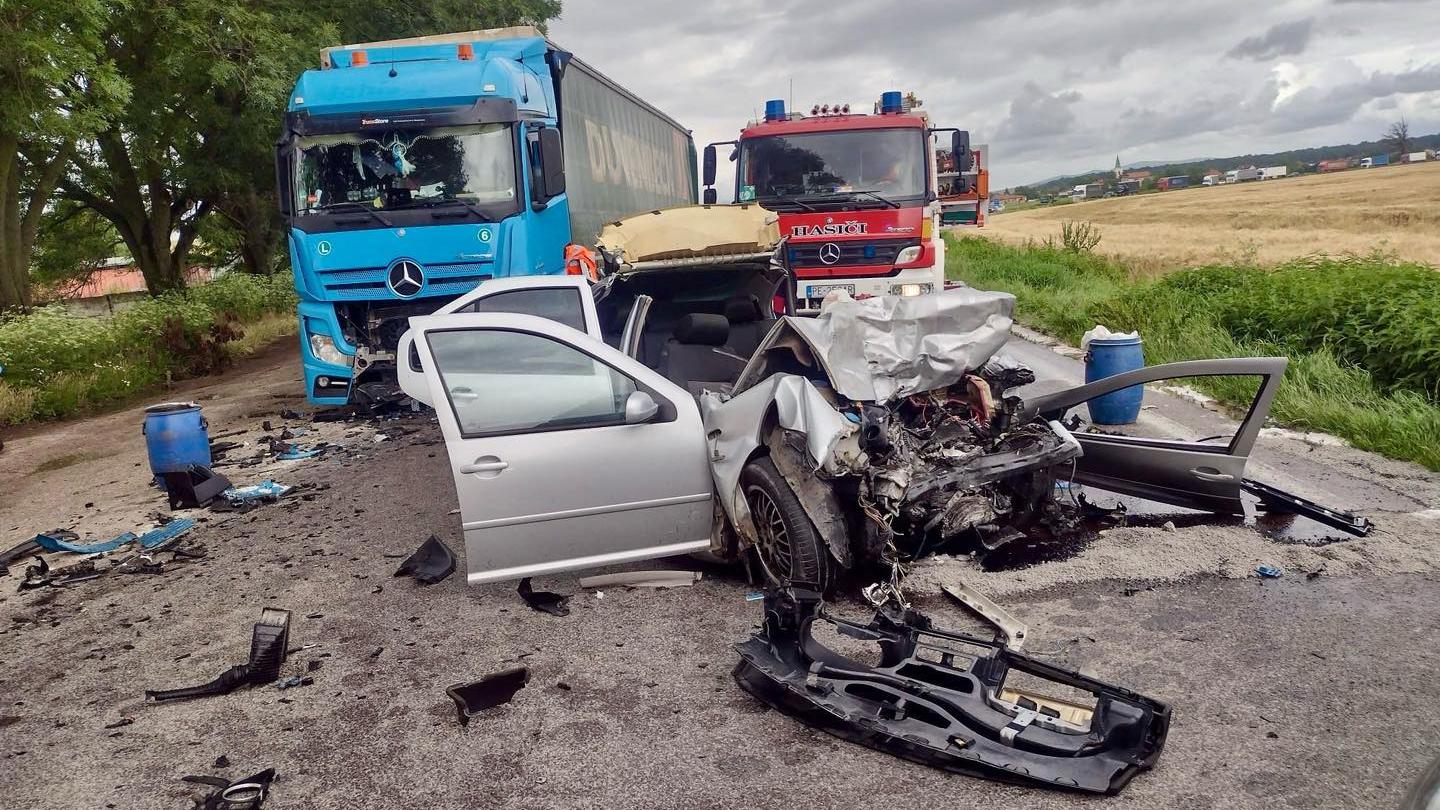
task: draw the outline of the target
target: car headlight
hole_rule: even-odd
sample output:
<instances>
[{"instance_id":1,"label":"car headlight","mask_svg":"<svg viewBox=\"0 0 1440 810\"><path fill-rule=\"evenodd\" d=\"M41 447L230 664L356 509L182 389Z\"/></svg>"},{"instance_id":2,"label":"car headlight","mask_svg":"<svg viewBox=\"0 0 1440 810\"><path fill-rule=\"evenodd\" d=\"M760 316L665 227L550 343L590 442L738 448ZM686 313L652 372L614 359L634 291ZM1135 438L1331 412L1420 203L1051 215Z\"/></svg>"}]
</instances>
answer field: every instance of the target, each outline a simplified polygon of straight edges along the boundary
<instances>
[{"instance_id":1,"label":"car headlight","mask_svg":"<svg viewBox=\"0 0 1440 810\"><path fill-rule=\"evenodd\" d=\"M349 367L353 365L354 357L339 350L332 338L327 335L311 334L309 340L310 348L313 355L323 362Z\"/></svg>"},{"instance_id":2,"label":"car headlight","mask_svg":"<svg viewBox=\"0 0 1440 810\"><path fill-rule=\"evenodd\" d=\"M918 245L913 245L904 248L897 254L895 264L905 264L917 261L921 257L922 247Z\"/></svg>"}]
</instances>

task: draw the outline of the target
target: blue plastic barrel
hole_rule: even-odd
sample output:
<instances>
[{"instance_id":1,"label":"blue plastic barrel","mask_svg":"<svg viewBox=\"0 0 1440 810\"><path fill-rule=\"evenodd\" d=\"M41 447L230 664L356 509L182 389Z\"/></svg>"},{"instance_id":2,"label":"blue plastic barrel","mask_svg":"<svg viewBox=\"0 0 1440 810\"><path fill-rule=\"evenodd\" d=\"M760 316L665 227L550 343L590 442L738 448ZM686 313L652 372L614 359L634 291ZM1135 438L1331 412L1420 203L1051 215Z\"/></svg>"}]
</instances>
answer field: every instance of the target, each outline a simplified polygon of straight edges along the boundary
<instances>
[{"instance_id":1,"label":"blue plastic barrel","mask_svg":"<svg viewBox=\"0 0 1440 810\"><path fill-rule=\"evenodd\" d=\"M208 426L199 406L192 403L166 403L146 408L142 431L145 436L150 467L158 482L163 473L185 471L193 465L210 466L212 462L208 433Z\"/></svg>"},{"instance_id":2,"label":"blue plastic barrel","mask_svg":"<svg viewBox=\"0 0 1440 810\"><path fill-rule=\"evenodd\" d=\"M1121 338L1091 339L1085 359L1085 382L1089 383L1122 373L1144 368L1144 358L1141 338ZM1091 422L1100 425L1120 425L1133 423L1138 419L1143 397L1143 386L1136 385L1098 397L1087 403Z\"/></svg>"}]
</instances>

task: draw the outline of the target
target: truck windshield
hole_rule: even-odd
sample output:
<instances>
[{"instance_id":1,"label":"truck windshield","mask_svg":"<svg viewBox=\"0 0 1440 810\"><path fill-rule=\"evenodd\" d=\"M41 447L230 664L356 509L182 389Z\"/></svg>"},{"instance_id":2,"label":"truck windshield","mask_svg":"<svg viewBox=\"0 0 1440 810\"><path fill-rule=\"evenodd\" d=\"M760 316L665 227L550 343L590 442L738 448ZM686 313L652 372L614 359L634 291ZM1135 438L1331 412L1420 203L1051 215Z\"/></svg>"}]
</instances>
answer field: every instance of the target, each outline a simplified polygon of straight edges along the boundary
<instances>
[{"instance_id":1,"label":"truck windshield","mask_svg":"<svg viewBox=\"0 0 1440 810\"><path fill-rule=\"evenodd\" d=\"M297 211L310 213L345 204L360 204L378 209L394 209L457 200L488 208L513 209L517 201L514 149L509 124L489 124L408 130L392 130L379 133L347 133L300 138L298 143L297 178Z\"/></svg>"},{"instance_id":2,"label":"truck windshield","mask_svg":"<svg viewBox=\"0 0 1440 810\"><path fill-rule=\"evenodd\" d=\"M889 200L924 196L926 189L925 136L918 129L898 128L808 133L757 137L743 142L740 160L740 182L737 196L742 201L772 198L803 198L841 195L858 199L868 192Z\"/></svg>"}]
</instances>

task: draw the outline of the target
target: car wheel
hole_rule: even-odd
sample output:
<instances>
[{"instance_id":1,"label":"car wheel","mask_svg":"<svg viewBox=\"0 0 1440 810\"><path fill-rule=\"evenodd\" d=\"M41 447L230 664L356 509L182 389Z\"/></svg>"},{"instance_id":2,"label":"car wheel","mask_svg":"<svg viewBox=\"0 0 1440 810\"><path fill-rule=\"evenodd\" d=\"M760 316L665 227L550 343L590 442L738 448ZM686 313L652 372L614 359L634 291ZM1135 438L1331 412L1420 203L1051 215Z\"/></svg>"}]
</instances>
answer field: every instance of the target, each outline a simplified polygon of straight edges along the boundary
<instances>
[{"instance_id":1,"label":"car wheel","mask_svg":"<svg viewBox=\"0 0 1440 810\"><path fill-rule=\"evenodd\" d=\"M769 586L786 586L792 583L803 583L815 586L824 594L831 589L838 575L838 565L790 487L768 457L760 457L749 463L742 472L740 483L757 532L757 543L754 552Z\"/></svg>"}]
</instances>

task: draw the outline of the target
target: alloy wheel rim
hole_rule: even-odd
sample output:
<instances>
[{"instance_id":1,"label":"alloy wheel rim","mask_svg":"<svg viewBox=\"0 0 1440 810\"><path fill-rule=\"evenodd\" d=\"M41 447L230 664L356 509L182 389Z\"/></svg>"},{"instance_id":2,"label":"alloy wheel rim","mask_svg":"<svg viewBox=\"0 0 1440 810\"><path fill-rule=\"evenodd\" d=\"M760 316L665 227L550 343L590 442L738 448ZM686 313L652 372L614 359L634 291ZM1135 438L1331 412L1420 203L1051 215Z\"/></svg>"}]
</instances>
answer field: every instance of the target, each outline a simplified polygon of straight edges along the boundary
<instances>
[{"instance_id":1,"label":"alloy wheel rim","mask_svg":"<svg viewBox=\"0 0 1440 810\"><path fill-rule=\"evenodd\" d=\"M763 489L752 486L747 488L747 501L750 507L752 519L757 531L757 548L761 564L773 582L782 584L788 582L793 574L793 555L789 534L784 524L779 507Z\"/></svg>"}]
</instances>

